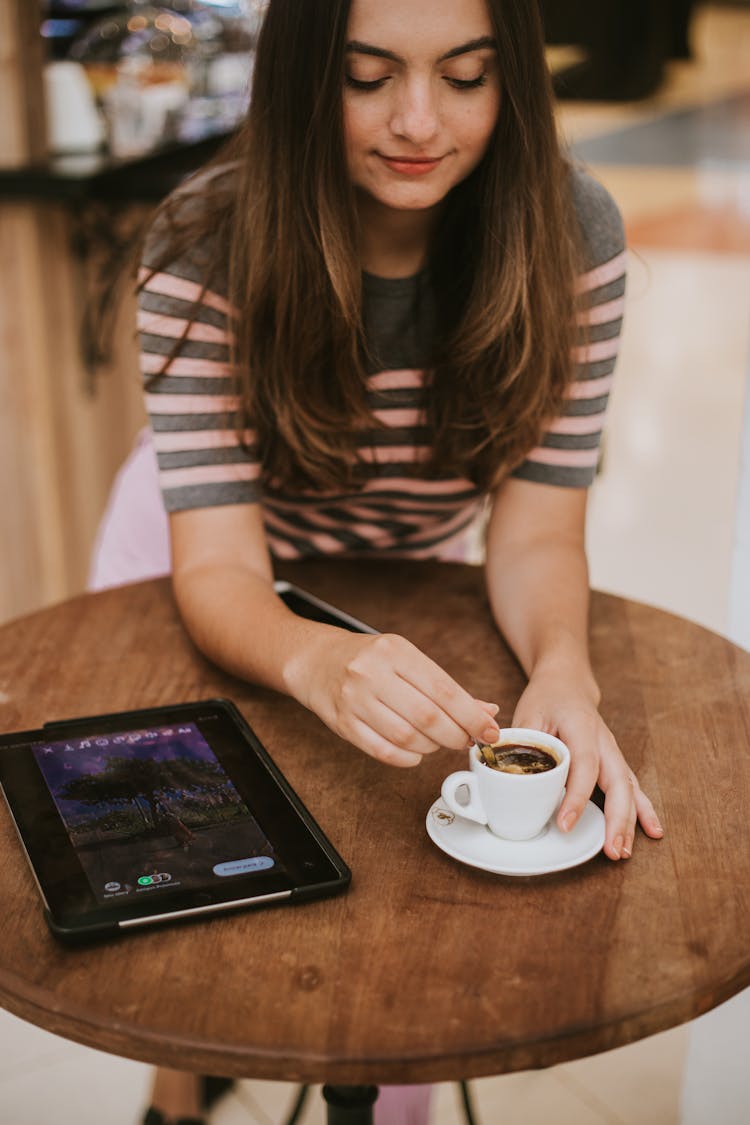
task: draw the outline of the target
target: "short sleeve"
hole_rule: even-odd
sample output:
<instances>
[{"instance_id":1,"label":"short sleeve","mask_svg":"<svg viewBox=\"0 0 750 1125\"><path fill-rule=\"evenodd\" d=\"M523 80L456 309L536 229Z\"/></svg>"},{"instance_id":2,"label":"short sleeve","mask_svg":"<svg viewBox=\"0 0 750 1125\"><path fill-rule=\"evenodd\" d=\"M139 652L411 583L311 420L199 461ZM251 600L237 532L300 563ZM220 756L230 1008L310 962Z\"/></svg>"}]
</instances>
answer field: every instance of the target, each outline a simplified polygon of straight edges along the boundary
<instances>
[{"instance_id":1,"label":"short sleeve","mask_svg":"<svg viewBox=\"0 0 750 1125\"><path fill-rule=\"evenodd\" d=\"M225 280L212 281L211 288L202 291L214 250L208 240L165 266L164 261L169 222L162 212L146 238L139 278L138 325L141 349L141 370L145 386L145 397L158 461L160 486L167 511L258 501L261 497L259 460L253 431L238 432L239 399L230 360L234 315L227 298Z\"/></svg>"},{"instance_id":2,"label":"short sleeve","mask_svg":"<svg viewBox=\"0 0 750 1125\"><path fill-rule=\"evenodd\" d=\"M546 429L541 442L513 472L513 477L567 487L587 488L593 482L598 464L602 431L620 343L626 279L626 254L622 219L614 201L605 188L584 171L572 169L573 202L582 233L584 260L584 269L577 283L577 341L575 351L575 373L562 414Z\"/></svg>"}]
</instances>

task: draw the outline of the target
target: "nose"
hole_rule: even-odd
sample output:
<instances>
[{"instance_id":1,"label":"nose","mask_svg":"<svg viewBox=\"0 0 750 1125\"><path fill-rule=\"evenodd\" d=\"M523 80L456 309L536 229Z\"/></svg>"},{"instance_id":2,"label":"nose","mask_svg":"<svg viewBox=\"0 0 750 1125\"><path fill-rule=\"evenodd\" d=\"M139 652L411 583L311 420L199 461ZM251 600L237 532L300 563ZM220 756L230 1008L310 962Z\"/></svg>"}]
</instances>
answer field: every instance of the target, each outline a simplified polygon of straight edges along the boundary
<instances>
[{"instance_id":1,"label":"nose","mask_svg":"<svg viewBox=\"0 0 750 1125\"><path fill-rule=\"evenodd\" d=\"M417 146L424 146L432 140L439 130L439 111L437 101L437 94L429 78L415 77L406 81L399 93L391 120L391 128L394 134L407 139Z\"/></svg>"}]
</instances>

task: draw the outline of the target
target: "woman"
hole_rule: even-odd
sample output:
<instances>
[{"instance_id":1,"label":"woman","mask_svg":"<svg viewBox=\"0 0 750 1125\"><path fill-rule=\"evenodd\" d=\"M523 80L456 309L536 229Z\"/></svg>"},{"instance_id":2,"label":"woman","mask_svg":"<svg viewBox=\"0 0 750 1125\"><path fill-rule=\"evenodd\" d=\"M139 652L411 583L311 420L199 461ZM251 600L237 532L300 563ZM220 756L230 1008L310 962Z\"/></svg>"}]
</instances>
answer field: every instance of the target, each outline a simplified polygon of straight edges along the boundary
<instances>
[{"instance_id":1,"label":"woman","mask_svg":"<svg viewBox=\"0 0 750 1125\"><path fill-rule=\"evenodd\" d=\"M599 434L617 347L624 282L623 228L604 189L565 162L558 147L538 13L527 0L270 0L257 52L249 117L226 153L164 206L147 242L140 289L143 368L170 529L174 588L184 622L200 649L229 672L293 695L349 743L389 765L412 766L440 746L463 750L472 739L495 741L497 705L476 699L403 637L357 635L297 618L275 597L272 558L345 554L452 556L486 504L486 574L493 616L529 677L512 723L556 732L571 747L572 765L558 825L572 830L597 782L605 792L606 853L613 861L630 857L637 821L652 838L662 835L656 815L598 712L599 692L587 653L588 580L584 546L586 491L595 473ZM175 1118L199 1111L184 1089L164 1107Z\"/></svg>"}]
</instances>

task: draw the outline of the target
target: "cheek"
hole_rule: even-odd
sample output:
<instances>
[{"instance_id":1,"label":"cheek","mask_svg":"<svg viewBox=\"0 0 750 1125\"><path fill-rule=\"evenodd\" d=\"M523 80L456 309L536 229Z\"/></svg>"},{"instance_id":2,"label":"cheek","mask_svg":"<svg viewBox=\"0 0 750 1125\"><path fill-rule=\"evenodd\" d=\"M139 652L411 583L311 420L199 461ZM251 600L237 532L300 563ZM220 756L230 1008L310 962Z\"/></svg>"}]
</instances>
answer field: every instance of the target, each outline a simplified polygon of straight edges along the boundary
<instances>
[{"instance_id":1,"label":"cheek","mask_svg":"<svg viewBox=\"0 0 750 1125\"><path fill-rule=\"evenodd\" d=\"M360 133L356 116L347 111L346 105L344 106L343 125L343 135L347 165L350 175L356 166L358 155L361 149Z\"/></svg>"},{"instance_id":2,"label":"cheek","mask_svg":"<svg viewBox=\"0 0 750 1125\"><path fill-rule=\"evenodd\" d=\"M372 110L360 105L349 107L345 101L343 117L345 146L350 160L354 158L364 150L370 146L377 131L378 123L376 115Z\"/></svg>"},{"instance_id":3,"label":"cheek","mask_svg":"<svg viewBox=\"0 0 750 1125\"><path fill-rule=\"evenodd\" d=\"M489 107L480 112L470 109L466 109L455 123L454 127L465 151L480 156L484 153L492 137L497 119L497 110L493 107Z\"/></svg>"}]
</instances>

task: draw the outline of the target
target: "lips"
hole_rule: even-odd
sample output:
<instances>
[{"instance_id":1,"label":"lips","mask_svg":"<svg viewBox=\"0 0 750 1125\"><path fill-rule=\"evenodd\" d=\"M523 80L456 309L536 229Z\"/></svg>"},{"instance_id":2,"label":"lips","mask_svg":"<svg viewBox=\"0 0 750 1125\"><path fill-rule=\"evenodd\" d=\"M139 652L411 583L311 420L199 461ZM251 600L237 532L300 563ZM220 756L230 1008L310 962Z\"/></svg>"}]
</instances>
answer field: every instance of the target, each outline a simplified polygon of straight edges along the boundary
<instances>
[{"instance_id":1,"label":"lips","mask_svg":"<svg viewBox=\"0 0 750 1125\"><path fill-rule=\"evenodd\" d=\"M395 157L379 154L384 163L393 171L399 174L410 176L417 176L424 175L432 171L441 163L442 157L422 157L418 158L400 157Z\"/></svg>"}]
</instances>

